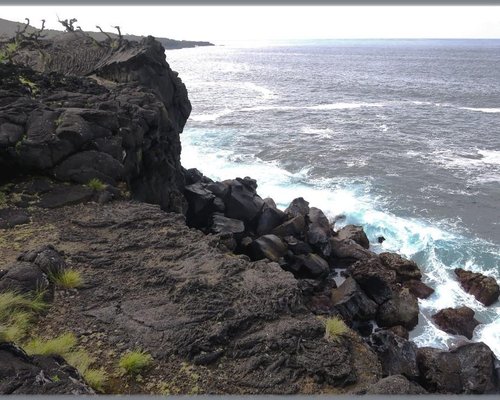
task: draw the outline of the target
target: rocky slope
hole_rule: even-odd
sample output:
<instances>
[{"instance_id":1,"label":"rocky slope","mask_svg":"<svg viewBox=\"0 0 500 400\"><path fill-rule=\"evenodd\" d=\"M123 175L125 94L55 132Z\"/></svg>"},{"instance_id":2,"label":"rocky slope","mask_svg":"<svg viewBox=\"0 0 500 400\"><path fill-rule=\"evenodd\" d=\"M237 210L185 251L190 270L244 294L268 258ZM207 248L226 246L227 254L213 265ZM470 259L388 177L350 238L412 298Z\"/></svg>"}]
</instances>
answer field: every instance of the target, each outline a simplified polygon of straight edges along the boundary
<instances>
[{"instance_id":1,"label":"rocky slope","mask_svg":"<svg viewBox=\"0 0 500 400\"><path fill-rule=\"evenodd\" d=\"M0 260L0 294L13 290L29 294L42 288L52 308L39 316L33 331L47 339L72 331L77 337L81 347L95 357L95 367L103 368L111 378L102 389L109 393L362 393L494 393L499 391L498 362L485 344L465 342L452 352L417 348L407 337L419 320L418 300L433 293L421 280L423 274L415 263L393 253L374 254L361 227L350 226L337 230L320 210L297 197L285 211L278 210L272 199L262 199L257 192L257 182L247 177L215 183L195 170L185 171L180 164L180 135L191 110L185 87L166 61L163 47L151 37L137 43L124 40L97 43L83 33L74 33L62 41L21 41L6 63L0 64ZM0 368L0 393L92 393L84 378L60 357L31 357L10 343L0 344L0 354L9 361ZM153 365L133 380L116 373L116 365L123 354L138 347L153 356ZM69 267L81 273L86 283L78 289L63 290L54 286L54 273ZM468 335L475 327L468 318L456 318L453 310L445 310L444 329ZM492 290L488 303L498 296L495 284L474 275L469 280L475 294L484 281Z\"/></svg>"}]
</instances>

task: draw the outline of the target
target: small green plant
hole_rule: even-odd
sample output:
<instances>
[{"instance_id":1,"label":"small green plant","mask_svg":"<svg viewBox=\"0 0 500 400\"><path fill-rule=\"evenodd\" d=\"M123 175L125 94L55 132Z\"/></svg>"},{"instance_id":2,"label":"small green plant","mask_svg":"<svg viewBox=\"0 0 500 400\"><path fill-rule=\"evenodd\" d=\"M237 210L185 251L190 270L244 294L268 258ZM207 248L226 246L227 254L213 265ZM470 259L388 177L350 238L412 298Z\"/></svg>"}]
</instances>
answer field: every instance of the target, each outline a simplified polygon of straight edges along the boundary
<instances>
[{"instance_id":1,"label":"small green plant","mask_svg":"<svg viewBox=\"0 0 500 400\"><path fill-rule=\"evenodd\" d=\"M33 95L34 95L38 94L39 90L37 85L33 82L26 78L22 76L20 76L19 79L20 83L23 85L28 87Z\"/></svg>"},{"instance_id":2,"label":"small green plant","mask_svg":"<svg viewBox=\"0 0 500 400\"><path fill-rule=\"evenodd\" d=\"M58 375L54 375L50 377L51 381L56 383L60 381L60 379Z\"/></svg>"},{"instance_id":3,"label":"small green plant","mask_svg":"<svg viewBox=\"0 0 500 400\"><path fill-rule=\"evenodd\" d=\"M67 354L75 347L77 343L77 339L73 333L66 333L53 339L48 340L44 340L37 338L35 338L30 341L24 346L24 350L30 355L58 355L63 356Z\"/></svg>"},{"instance_id":4,"label":"small green plant","mask_svg":"<svg viewBox=\"0 0 500 400\"><path fill-rule=\"evenodd\" d=\"M339 341L340 337L345 336L349 334L350 330L343 320L337 317L331 317L333 318L328 318L324 321L325 325L325 339L333 341Z\"/></svg>"},{"instance_id":5,"label":"small green plant","mask_svg":"<svg viewBox=\"0 0 500 400\"><path fill-rule=\"evenodd\" d=\"M12 62L12 58L17 50L18 50L19 44L16 40L15 42L8 43L4 48L3 50L0 50L0 63L4 64L10 62Z\"/></svg>"},{"instance_id":6,"label":"small green plant","mask_svg":"<svg viewBox=\"0 0 500 400\"><path fill-rule=\"evenodd\" d=\"M124 374L136 375L142 370L147 367L152 363L152 357L148 353L139 350L135 350L124 355L120 358L119 362L119 366L121 370Z\"/></svg>"},{"instance_id":7,"label":"small green plant","mask_svg":"<svg viewBox=\"0 0 500 400\"><path fill-rule=\"evenodd\" d=\"M105 190L107 186L103 182L96 178L92 178L87 184L88 187L96 191L101 191Z\"/></svg>"},{"instance_id":8,"label":"small green plant","mask_svg":"<svg viewBox=\"0 0 500 400\"><path fill-rule=\"evenodd\" d=\"M71 288L77 288L82 286L84 282L80 272L76 270L72 269L68 269L56 274L50 274L49 279L57 286L68 289Z\"/></svg>"}]
</instances>

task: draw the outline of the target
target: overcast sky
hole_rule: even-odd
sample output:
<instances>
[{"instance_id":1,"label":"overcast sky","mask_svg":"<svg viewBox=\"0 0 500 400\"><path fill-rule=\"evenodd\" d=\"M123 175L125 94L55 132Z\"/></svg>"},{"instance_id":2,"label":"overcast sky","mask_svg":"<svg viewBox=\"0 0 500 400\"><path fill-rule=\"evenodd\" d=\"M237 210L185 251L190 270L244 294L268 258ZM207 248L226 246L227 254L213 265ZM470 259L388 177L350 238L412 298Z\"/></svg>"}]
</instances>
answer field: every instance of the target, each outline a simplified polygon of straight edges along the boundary
<instances>
[{"instance_id":1,"label":"overcast sky","mask_svg":"<svg viewBox=\"0 0 500 400\"><path fill-rule=\"evenodd\" d=\"M80 26L85 30L96 30L94 26L99 25L106 30L113 30L110 26L119 25L124 33L192 40L209 40L221 44L229 40L310 39L335 38L500 38L500 6L266 6L0 6L0 18L21 21L26 17L30 18L33 25L40 26L40 19L46 19L48 28L60 29L61 25L57 23L56 13L63 19L76 17Z\"/></svg>"}]
</instances>

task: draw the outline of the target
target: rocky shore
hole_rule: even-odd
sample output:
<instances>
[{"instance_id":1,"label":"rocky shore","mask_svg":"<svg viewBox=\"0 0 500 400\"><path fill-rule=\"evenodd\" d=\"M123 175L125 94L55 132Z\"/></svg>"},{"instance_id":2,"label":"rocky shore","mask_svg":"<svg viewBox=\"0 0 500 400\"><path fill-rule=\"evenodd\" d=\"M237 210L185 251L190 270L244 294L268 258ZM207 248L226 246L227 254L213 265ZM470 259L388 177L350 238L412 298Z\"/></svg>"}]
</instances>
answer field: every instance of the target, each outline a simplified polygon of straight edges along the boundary
<instances>
[{"instance_id":1,"label":"rocky shore","mask_svg":"<svg viewBox=\"0 0 500 400\"><path fill-rule=\"evenodd\" d=\"M350 225L338 229L321 211L299 196L283 212L271 199L258 196L258 182L246 176L216 183L197 170L185 170L180 164L180 135L192 108L184 84L165 60L164 47L150 36L139 43L117 38L99 42L77 31L60 40L19 40L13 52L6 42L0 48L4 55L0 73L0 295L42 296L47 306L36 311L27 330L14 334L12 329L20 314L7 315L7 301L0 302L0 393L154 393L158 394L241 393L324 393L387 394L457 393L473 394L500 393L500 364L486 344L469 341L478 322L468 307L442 310L432 318L441 329L464 339L450 351L418 347L407 338L419 319L418 299L433 295L416 263L393 253L374 253L362 227ZM493 279L462 269L455 271L463 288L487 306L499 300L499 286ZM139 373L128 375L116 369L124 355L139 348L153 360ZM74 352L34 351L32 340L46 341L69 333L75 336ZM56 279L67 271L78 271L84 282L69 289ZM72 357L79 352L89 358L85 369ZM107 378L99 384L87 372L91 368Z\"/></svg>"}]
</instances>

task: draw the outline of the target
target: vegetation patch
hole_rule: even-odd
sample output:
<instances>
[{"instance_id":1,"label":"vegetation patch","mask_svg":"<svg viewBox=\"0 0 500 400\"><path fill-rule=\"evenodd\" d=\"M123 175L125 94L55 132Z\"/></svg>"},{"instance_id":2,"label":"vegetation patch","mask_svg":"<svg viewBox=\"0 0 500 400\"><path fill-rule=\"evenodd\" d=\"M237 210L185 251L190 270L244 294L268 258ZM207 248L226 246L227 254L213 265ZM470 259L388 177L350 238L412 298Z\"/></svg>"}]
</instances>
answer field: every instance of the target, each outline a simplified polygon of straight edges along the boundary
<instances>
[{"instance_id":1,"label":"vegetation patch","mask_svg":"<svg viewBox=\"0 0 500 400\"><path fill-rule=\"evenodd\" d=\"M333 318L328 318L324 320L325 326L325 339L332 341L338 341L342 337L349 335L350 329L341 318L337 317L331 317Z\"/></svg>"},{"instance_id":2,"label":"vegetation patch","mask_svg":"<svg viewBox=\"0 0 500 400\"><path fill-rule=\"evenodd\" d=\"M77 288L82 286L84 282L80 272L74 269L67 269L57 274L53 274L49 276L49 279L57 286L68 289L71 288Z\"/></svg>"},{"instance_id":3,"label":"vegetation patch","mask_svg":"<svg viewBox=\"0 0 500 400\"><path fill-rule=\"evenodd\" d=\"M96 191L102 191L106 189L107 185L98 179L96 178L92 178L87 184L88 187Z\"/></svg>"},{"instance_id":4,"label":"vegetation patch","mask_svg":"<svg viewBox=\"0 0 500 400\"><path fill-rule=\"evenodd\" d=\"M33 95L37 95L39 93L39 89L37 85L33 82L26 78L22 76L19 77L19 82L24 86L28 87L30 91Z\"/></svg>"},{"instance_id":5,"label":"vegetation patch","mask_svg":"<svg viewBox=\"0 0 500 400\"><path fill-rule=\"evenodd\" d=\"M77 369L87 383L95 390L100 392L104 392L104 388L108 379L108 375L103 368L97 369L91 367L97 360L84 350L79 349L75 349L78 340L74 334L69 332L61 335L53 339L45 340L36 338L28 342L24 347L25 351L31 355L58 355L63 357L67 363Z\"/></svg>"},{"instance_id":6,"label":"vegetation patch","mask_svg":"<svg viewBox=\"0 0 500 400\"><path fill-rule=\"evenodd\" d=\"M0 293L0 341L7 341L18 342L25 337L29 330L30 325L33 319L33 314L42 310L47 307L46 303L42 300L42 293L33 298L13 292Z\"/></svg>"},{"instance_id":7,"label":"vegetation patch","mask_svg":"<svg viewBox=\"0 0 500 400\"><path fill-rule=\"evenodd\" d=\"M136 375L145 368L151 365L153 359L152 356L145 352L140 350L136 350L130 352L126 354L121 357L118 364L120 369L123 374Z\"/></svg>"},{"instance_id":8,"label":"vegetation patch","mask_svg":"<svg viewBox=\"0 0 500 400\"><path fill-rule=\"evenodd\" d=\"M45 340L39 338L35 338L31 340L24 346L24 350L31 355L46 355L44 356L58 355L63 356L69 353L75 347L77 343L77 339L73 333L66 333L53 339Z\"/></svg>"}]
</instances>

